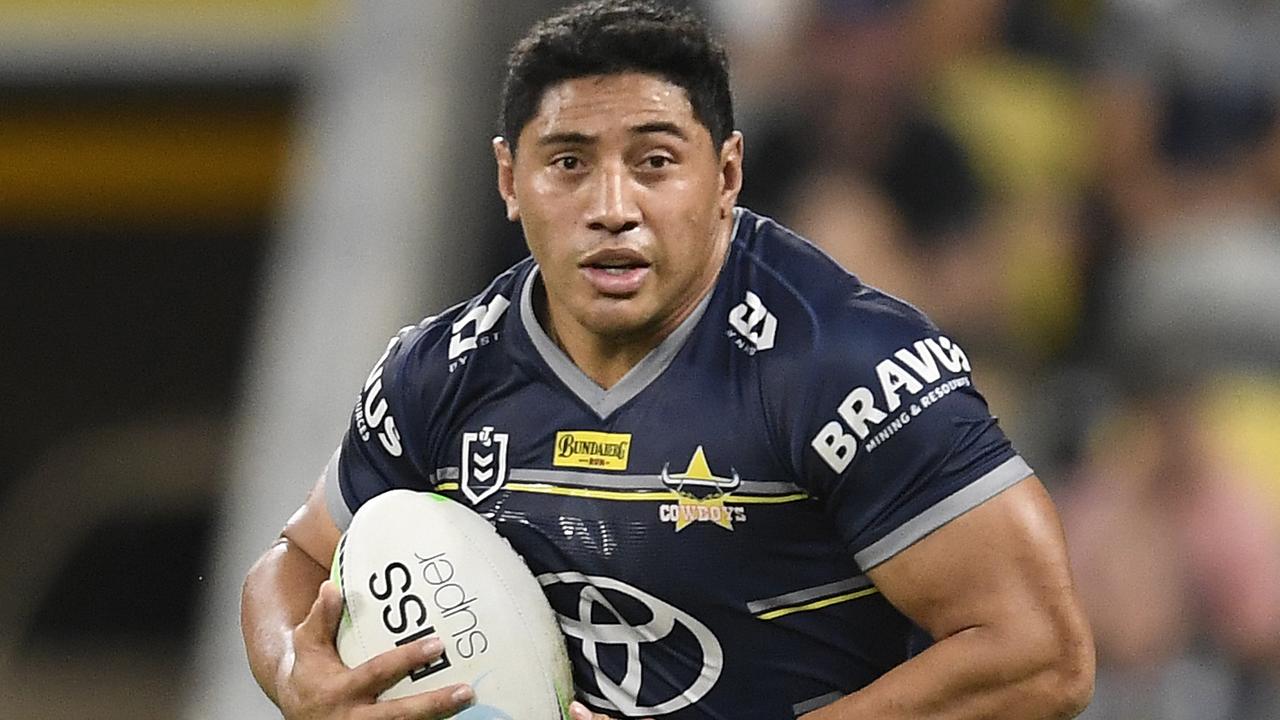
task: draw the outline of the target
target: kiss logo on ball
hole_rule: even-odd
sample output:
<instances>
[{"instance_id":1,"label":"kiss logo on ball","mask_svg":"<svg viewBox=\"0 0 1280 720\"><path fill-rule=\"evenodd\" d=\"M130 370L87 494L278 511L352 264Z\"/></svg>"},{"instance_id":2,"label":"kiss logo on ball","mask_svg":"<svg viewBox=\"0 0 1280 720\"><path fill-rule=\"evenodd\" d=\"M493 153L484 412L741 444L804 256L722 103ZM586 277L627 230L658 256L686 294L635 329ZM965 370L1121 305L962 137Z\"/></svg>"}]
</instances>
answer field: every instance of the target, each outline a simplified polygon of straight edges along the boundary
<instances>
[{"instance_id":1,"label":"kiss logo on ball","mask_svg":"<svg viewBox=\"0 0 1280 720\"><path fill-rule=\"evenodd\" d=\"M465 659L484 653L490 646L472 606L476 601L456 579L454 565L443 552L424 557L414 552L416 577L404 563L396 561L386 565L381 575L373 574L369 580L369 590L374 598L384 603L381 616L384 627L391 634L397 636L396 645L400 646L437 634L437 623L453 642L446 641L446 650L435 662L412 671L409 678L416 681L450 667L449 648Z\"/></svg>"}]
</instances>

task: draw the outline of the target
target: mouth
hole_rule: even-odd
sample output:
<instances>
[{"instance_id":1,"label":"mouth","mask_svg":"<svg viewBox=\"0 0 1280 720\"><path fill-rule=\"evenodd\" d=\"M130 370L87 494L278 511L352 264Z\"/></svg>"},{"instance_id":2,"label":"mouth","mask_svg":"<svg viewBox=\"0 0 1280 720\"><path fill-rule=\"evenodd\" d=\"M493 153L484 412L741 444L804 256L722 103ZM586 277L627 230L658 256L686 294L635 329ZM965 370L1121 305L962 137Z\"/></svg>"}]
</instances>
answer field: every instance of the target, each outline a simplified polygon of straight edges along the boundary
<instances>
[{"instance_id":1,"label":"mouth","mask_svg":"<svg viewBox=\"0 0 1280 720\"><path fill-rule=\"evenodd\" d=\"M643 255L636 251L626 248L599 249L582 259L579 264L579 268L591 286L602 295L611 296L629 296L638 291L648 273L651 264Z\"/></svg>"},{"instance_id":2,"label":"mouth","mask_svg":"<svg viewBox=\"0 0 1280 720\"><path fill-rule=\"evenodd\" d=\"M609 248L595 251L581 260L579 266L583 268L590 268L614 274L621 274L629 270L640 268L646 268L651 264L640 252L627 248Z\"/></svg>"}]
</instances>

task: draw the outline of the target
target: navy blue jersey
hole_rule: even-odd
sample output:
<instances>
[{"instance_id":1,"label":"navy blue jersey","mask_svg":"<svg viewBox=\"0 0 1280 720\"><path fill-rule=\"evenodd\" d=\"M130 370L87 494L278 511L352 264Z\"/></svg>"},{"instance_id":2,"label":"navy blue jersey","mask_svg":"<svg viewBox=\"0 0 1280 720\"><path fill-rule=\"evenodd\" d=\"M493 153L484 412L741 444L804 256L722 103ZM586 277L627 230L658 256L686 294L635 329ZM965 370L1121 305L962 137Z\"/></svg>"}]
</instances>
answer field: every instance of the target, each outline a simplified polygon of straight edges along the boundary
<instances>
[{"instance_id":1,"label":"navy blue jersey","mask_svg":"<svg viewBox=\"0 0 1280 720\"><path fill-rule=\"evenodd\" d=\"M513 267L472 300L399 332L365 382L348 432L328 471L329 508L340 528L364 501L390 488L434 490L475 508L521 553L549 596L567 637L579 698L611 716L730 720L792 718L865 686L921 648L928 639L882 597L864 574L948 521L1030 475L972 384L968 357L916 309L861 283L814 247L770 220L738 208L730 249L716 284L690 317L613 387L604 391L576 367L540 326L532 310L539 269L530 259Z\"/></svg>"}]
</instances>

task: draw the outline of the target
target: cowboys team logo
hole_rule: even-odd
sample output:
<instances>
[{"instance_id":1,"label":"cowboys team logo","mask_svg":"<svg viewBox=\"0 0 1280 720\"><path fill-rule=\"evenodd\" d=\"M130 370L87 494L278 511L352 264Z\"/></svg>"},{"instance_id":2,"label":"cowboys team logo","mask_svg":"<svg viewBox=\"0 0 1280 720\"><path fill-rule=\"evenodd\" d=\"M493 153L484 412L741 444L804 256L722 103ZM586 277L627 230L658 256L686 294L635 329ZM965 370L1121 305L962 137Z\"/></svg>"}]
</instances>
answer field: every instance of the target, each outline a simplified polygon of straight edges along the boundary
<instances>
[{"instance_id":1,"label":"cowboys team logo","mask_svg":"<svg viewBox=\"0 0 1280 720\"><path fill-rule=\"evenodd\" d=\"M556 612L562 632L580 646L595 687L589 681L578 688L582 697L595 705L628 717L649 717L670 714L694 705L709 693L722 674L724 663L723 647L714 633L697 618L665 601L615 578L568 571L545 573L536 577ZM662 657L679 656L683 662L665 666L665 672L643 672L648 657Z\"/></svg>"},{"instance_id":2,"label":"cowboys team logo","mask_svg":"<svg viewBox=\"0 0 1280 720\"><path fill-rule=\"evenodd\" d=\"M710 470L703 447L698 445L684 473L674 474L669 473L669 464L664 465L661 476L663 483L678 496L678 504L666 504L659 506L660 521L674 523L677 533L694 522L709 522L731 531L734 529L733 522L746 522L746 511L744 506L725 504L725 498L741 486L741 478L734 469L730 478L717 477Z\"/></svg>"},{"instance_id":3,"label":"cowboys team logo","mask_svg":"<svg viewBox=\"0 0 1280 720\"><path fill-rule=\"evenodd\" d=\"M485 426L478 432L464 432L462 436L462 456L460 486L463 493L474 505L495 493L507 480L507 456L508 434L494 432L493 426Z\"/></svg>"}]
</instances>

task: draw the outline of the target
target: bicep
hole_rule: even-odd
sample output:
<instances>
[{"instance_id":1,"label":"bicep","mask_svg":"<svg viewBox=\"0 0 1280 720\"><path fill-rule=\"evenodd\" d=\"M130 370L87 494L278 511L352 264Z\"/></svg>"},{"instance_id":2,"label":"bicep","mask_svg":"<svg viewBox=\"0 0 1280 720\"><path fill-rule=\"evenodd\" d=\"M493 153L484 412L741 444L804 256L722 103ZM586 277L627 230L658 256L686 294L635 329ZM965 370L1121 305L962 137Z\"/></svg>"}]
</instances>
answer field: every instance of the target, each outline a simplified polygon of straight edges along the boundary
<instances>
[{"instance_id":1,"label":"bicep","mask_svg":"<svg viewBox=\"0 0 1280 720\"><path fill-rule=\"evenodd\" d=\"M868 575L889 601L937 640L974 628L1016 633L1029 644L1073 642L1087 642L1088 632L1070 577L1064 537L1052 502L1039 480L1032 475L954 519L869 571Z\"/></svg>"},{"instance_id":2,"label":"bicep","mask_svg":"<svg viewBox=\"0 0 1280 720\"><path fill-rule=\"evenodd\" d=\"M342 533L329 512L326 496L326 484L335 480L322 473L300 508L290 517L283 530L282 537L301 550L321 567L329 568Z\"/></svg>"}]
</instances>

